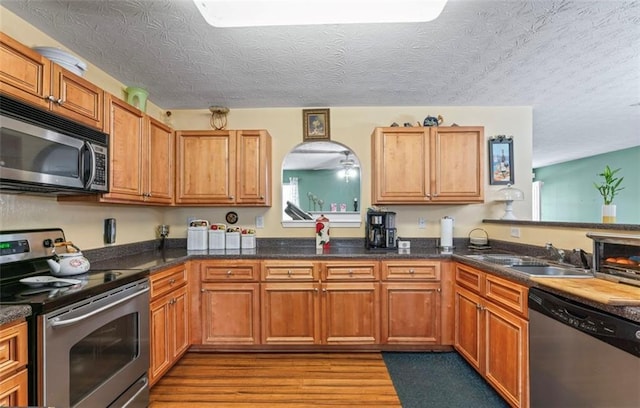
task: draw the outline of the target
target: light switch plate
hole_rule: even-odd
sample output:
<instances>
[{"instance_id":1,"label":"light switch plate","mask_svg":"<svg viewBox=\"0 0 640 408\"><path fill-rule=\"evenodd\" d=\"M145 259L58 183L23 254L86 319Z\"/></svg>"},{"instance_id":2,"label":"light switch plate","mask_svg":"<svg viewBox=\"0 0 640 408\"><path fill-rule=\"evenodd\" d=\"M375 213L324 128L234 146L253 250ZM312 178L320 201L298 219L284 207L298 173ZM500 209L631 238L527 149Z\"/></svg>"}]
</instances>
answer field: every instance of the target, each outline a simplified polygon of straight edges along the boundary
<instances>
[{"instance_id":1,"label":"light switch plate","mask_svg":"<svg viewBox=\"0 0 640 408\"><path fill-rule=\"evenodd\" d=\"M425 229L426 227L426 219L422 217L419 217L418 220L418 228L421 229Z\"/></svg>"},{"instance_id":2,"label":"light switch plate","mask_svg":"<svg viewBox=\"0 0 640 408\"><path fill-rule=\"evenodd\" d=\"M519 238L520 236L520 228L515 227L511 227L510 231L510 235L513 237Z\"/></svg>"},{"instance_id":3,"label":"light switch plate","mask_svg":"<svg viewBox=\"0 0 640 408\"><path fill-rule=\"evenodd\" d=\"M255 219L255 224L257 229L261 229L264 228L264 216L256 216Z\"/></svg>"}]
</instances>

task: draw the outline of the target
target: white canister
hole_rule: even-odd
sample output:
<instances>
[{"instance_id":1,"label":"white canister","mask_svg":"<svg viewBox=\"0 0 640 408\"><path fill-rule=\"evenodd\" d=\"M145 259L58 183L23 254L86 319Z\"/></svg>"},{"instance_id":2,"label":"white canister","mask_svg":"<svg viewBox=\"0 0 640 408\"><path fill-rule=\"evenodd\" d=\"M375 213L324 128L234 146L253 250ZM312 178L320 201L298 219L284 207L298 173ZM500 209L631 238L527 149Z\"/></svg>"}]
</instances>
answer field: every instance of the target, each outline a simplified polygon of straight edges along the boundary
<instances>
[{"instance_id":1,"label":"white canister","mask_svg":"<svg viewBox=\"0 0 640 408\"><path fill-rule=\"evenodd\" d=\"M187 250L208 250L208 240L209 222L206 220L195 220L190 223L188 228L187 241Z\"/></svg>"},{"instance_id":2,"label":"white canister","mask_svg":"<svg viewBox=\"0 0 640 408\"><path fill-rule=\"evenodd\" d=\"M216 230L209 230L209 249L217 250L221 249L225 249L225 240L226 242L225 230L221 229Z\"/></svg>"}]
</instances>

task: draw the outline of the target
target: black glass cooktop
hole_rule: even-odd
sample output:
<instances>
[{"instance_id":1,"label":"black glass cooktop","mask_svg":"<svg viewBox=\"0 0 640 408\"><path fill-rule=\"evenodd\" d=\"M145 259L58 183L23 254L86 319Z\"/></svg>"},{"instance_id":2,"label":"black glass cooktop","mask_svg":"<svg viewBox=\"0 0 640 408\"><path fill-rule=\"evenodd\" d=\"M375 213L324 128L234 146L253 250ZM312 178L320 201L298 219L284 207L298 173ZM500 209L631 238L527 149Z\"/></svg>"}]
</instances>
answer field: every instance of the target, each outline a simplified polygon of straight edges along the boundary
<instances>
[{"instance_id":1,"label":"black glass cooktop","mask_svg":"<svg viewBox=\"0 0 640 408\"><path fill-rule=\"evenodd\" d=\"M144 278L148 275L148 271L143 269L125 269L91 270L83 274L62 277L79 282L74 284L54 282L38 286L30 285L20 282L20 279L47 276L52 276L45 262L30 262L23 264L3 265L0 271L0 304L6 305L27 304L32 307L34 314L46 312L62 307L101 293L136 280Z\"/></svg>"}]
</instances>

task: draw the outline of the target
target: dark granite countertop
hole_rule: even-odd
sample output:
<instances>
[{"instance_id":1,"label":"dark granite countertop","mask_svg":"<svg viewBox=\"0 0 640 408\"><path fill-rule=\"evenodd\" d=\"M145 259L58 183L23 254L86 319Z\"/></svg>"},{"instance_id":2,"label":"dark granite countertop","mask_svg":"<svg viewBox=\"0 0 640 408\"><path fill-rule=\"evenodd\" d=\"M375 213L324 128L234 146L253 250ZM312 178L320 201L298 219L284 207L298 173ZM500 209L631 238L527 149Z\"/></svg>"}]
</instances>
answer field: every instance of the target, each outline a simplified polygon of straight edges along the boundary
<instances>
[{"instance_id":1,"label":"dark granite countertop","mask_svg":"<svg viewBox=\"0 0 640 408\"><path fill-rule=\"evenodd\" d=\"M319 260L364 259L386 260L391 259L450 259L461 262L530 287L537 287L624 318L640 322L640 307L609 306L546 287L542 288L538 283L529 279L528 275L510 268L476 260L465 255L482 253L475 250L467 249L467 242L462 239L455 239L453 252L444 252L438 247L436 239L412 239L410 250L391 250L365 249L362 239L340 239L333 241L330 249L321 253L316 252L315 240L303 239L260 239L256 249L187 251L185 240L174 240L163 252L152 246L138 247L137 250L130 248L118 257L114 251L110 256L97 261L92 260L90 251L85 253L92 263L92 267L124 269L129 268L139 268L148 269L152 272L192 259L306 259ZM544 248L494 241L490 253L499 253L538 256L545 254Z\"/></svg>"},{"instance_id":2,"label":"dark granite countertop","mask_svg":"<svg viewBox=\"0 0 640 408\"><path fill-rule=\"evenodd\" d=\"M19 319L25 318L31 315L32 311L30 306L26 305L9 305L11 306L4 305L0 305L0 325L12 322Z\"/></svg>"}]
</instances>

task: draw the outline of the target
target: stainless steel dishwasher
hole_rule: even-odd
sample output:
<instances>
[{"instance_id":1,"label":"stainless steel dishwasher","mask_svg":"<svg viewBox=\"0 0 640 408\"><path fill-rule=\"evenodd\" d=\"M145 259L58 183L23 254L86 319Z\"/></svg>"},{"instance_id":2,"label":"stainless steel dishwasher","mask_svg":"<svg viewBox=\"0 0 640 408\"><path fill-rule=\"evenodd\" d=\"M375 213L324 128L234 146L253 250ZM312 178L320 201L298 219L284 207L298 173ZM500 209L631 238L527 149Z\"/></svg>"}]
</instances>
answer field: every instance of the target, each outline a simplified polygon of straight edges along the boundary
<instances>
[{"instance_id":1,"label":"stainless steel dishwasher","mask_svg":"<svg viewBox=\"0 0 640 408\"><path fill-rule=\"evenodd\" d=\"M640 407L640 323L624 319L536 288L531 288L529 294L530 402L532 408L574 407L623 408Z\"/></svg>"}]
</instances>

